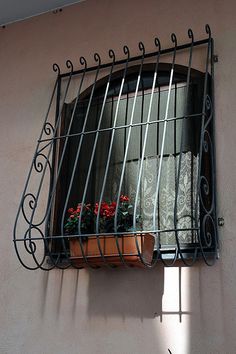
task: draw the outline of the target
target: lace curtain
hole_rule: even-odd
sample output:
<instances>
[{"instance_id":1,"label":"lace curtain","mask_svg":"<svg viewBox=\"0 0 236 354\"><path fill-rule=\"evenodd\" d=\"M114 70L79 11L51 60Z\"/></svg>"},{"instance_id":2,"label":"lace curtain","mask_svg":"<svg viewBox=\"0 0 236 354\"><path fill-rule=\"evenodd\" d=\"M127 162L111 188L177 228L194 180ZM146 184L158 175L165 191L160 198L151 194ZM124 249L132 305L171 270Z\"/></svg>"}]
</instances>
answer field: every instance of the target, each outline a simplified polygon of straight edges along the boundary
<instances>
[{"instance_id":1,"label":"lace curtain","mask_svg":"<svg viewBox=\"0 0 236 354\"><path fill-rule=\"evenodd\" d=\"M180 154L176 157L169 155L168 157L164 157L162 163L161 176L157 211L156 216L157 224L153 226L154 203L155 199L158 171L160 162L158 156L144 159L141 187L138 200L138 212L142 217L144 230L152 230L157 229L166 231L160 233L161 244L172 245L176 244L174 231L167 231L175 228L174 221L174 212L176 193L177 172L179 167L179 162ZM177 229L190 229L195 227L196 214L199 208L196 204L196 191L198 168L198 156L194 156L191 152L182 153L178 196L177 201ZM124 181L124 188L127 194L131 197L131 201L135 200L136 194L138 173L140 166L140 160L127 163ZM117 195L120 179L122 165L116 165L112 170L109 176L107 185L105 198L109 199L111 195ZM195 241L195 233L191 230L177 232L180 243L191 243Z\"/></svg>"}]
</instances>

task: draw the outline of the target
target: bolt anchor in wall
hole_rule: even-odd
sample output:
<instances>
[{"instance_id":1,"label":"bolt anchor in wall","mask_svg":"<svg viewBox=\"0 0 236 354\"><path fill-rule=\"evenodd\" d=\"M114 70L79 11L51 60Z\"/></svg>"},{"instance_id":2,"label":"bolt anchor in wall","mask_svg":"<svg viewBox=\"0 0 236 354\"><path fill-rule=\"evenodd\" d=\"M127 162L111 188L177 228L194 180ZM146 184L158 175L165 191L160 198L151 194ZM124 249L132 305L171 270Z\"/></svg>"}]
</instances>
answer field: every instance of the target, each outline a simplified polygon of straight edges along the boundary
<instances>
[{"instance_id":1,"label":"bolt anchor in wall","mask_svg":"<svg viewBox=\"0 0 236 354\"><path fill-rule=\"evenodd\" d=\"M224 226L224 224L225 222L223 217L219 217L218 220L218 226L222 226L220 227Z\"/></svg>"}]
</instances>

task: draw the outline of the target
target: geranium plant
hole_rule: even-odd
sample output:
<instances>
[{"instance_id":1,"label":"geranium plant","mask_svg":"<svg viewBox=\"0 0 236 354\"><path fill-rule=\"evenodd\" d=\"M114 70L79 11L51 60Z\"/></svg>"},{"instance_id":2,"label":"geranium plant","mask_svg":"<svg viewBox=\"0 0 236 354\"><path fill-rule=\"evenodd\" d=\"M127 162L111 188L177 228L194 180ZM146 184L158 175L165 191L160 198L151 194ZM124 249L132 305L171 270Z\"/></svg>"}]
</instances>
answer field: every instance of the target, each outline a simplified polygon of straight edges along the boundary
<instances>
[{"instance_id":1,"label":"geranium plant","mask_svg":"<svg viewBox=\"0 0 236 354\"><path fill-rule=\"evenodd\" d=\"M81 232L84 234L93 233L94 217L94 213L91 204L85 204L83 208L83 212L81 212L81 204L78 204L76 208L70 208L68 209L69 217L66 224L65 225L65 229L66 233L71 234L75 233L75 235L78 231L78 226L79 220L82 216L81 225Z\"/></svg>"},{"instance_id":2,"label":"geranium plant","mask_svg":"<svg viewBox=\"0 0 236 354\"><path fill-rule=\"evenodd\" d=\"M130 201L129 197L125 195L121 195L119 200L118 209L116 201L108 202L102 201L99 214L99 233L110 233L114 232L114 224L116 209L117 209L117 232L127 232L133 230L133 206ZM78 224L81 217L81 234L91 234L95 233L95 226L98 214L99 208L99 203L95 203L95 205L87 204L83 206L83 211L81 211L81 206L82 205L78 204L77 208L70 208L68 211L69 217L65 226L65 231L69 234L76 234L78 231ZM142 230L142 221L140 216L137 216L136 221L136 226L138 230Z\"/></svg>"}]
</instances>

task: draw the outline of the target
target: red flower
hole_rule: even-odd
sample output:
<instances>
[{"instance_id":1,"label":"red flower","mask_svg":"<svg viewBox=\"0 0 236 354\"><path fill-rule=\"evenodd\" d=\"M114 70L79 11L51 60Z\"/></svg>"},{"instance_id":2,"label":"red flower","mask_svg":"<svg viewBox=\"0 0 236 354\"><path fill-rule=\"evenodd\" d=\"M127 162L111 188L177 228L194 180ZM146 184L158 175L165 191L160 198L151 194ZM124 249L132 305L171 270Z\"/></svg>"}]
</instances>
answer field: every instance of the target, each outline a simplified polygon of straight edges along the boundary
<instances>
[{"instance_id":1,"label":"red flower","mask_svg":"<svg viewBox=\"0 0 236 354\"><path fill-rule=\"evenodd\" d=\"M108 216L109 214L109 206L106 202L102 202L101 204L100 215L103 216Z\"/></svg>"},{"instance_id":2,"label":"red flower","mask_svg":"<svg viewBox=\"0 0 236 354\"><path fill-rule=\"evenodd\" d=\"M110 212L109 216L112 217L114 217L116 209L116 204L117 206L116 202L112 202L109 207L109 212Z\"/></svg>"},{"instance_id":3,"label":"red flower","mask_svg":"<svg viewBox=\"0 0 236 354\"><path fill-rule=\"evenodd\" d=\"M120 202L129 202L130 200L130 198L128 196L122 195L120 197Z\"/></svg>"},{"instance_id":4,"label":"red flower","mask_svg":"<svg viewBox=\"0 0 236 354\"><path fill-rule=\"evenodd\" d=\"M109 204L103 201L102 200L100 207L100 216L104 218L109 218L113 217L115 213L116 204L117 203L113 202ZM95 206L94 210L94 214L96 215L98 214L99 204L100 203L96 203Z\"/></svg>"},{"instance_id":5,"label":"red flower","mask_svg":"<svg viewBox=\"0 0 236 354\"><path fill-rule=\"evenodd\" d=\"M73 213L71 216L70 214L70 218L73 219L74 217Z\"/></svg>"},{"instance_id":6,"label":"red flower","mask_svg":"<svg viewBox=\"0 0 236 354\"><path fill-rule=\"evenodd\" d=\"M97 202L95 205L94 212L96 216L98 213L98 208L99 204Z\"/></svg>"},{"instance_id":7,"label":"red flower","mask_svg":"<svg viewBox=\"0 0 236 354\"><path fill-rule=\"evenodd\" d=\"M74 213L74 209L73 208L69 208L68 211L68 213L73 214Z\"/></svg>"}]
</instances>

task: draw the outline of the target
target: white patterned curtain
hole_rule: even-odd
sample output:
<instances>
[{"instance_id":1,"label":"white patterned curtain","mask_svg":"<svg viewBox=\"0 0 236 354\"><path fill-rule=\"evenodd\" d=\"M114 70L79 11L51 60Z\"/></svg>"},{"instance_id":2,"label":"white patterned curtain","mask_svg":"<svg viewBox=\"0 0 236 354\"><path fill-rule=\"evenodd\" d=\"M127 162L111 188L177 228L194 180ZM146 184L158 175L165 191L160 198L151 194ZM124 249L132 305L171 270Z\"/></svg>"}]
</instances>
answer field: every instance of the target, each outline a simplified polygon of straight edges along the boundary
<instances>
[{"instance_id":1,"label":"white patterned curtain","mask_svg":"<svg viewBox=\"0 0 236 354\"><path fill-rule=\"evenodd\" d=\"M157 225L153 224L154 205L159 164L159 157L146 158L144 161L141 186L138 201L138 214L142 215L143 226L143 230L153 231L157 229L167 231L160 233L161 244L172 245L176 244L175 236L175 232L167 230L175 230L174 215L176 193L177 173L179 166L179 162L180 154L176 157L170 155L163 158L157 211L156 215ZM178 195L177 202L177 229L191 229L195 226L196 214L198 207L196 204L196 192L198 168L198 157L193 155L191 152L182 153ZM138 174L140 166L140 160L127 163L124 183L127 194L131 197L131 201L135 200L136 195ZM104 197L108 199L111 195L115 196L117 193L122 165L116 165L109 177L107 188L110 192ZM195 241L195 235L192 230L178 231L178 238L181 243L191 243Z\"/></svg>"}]
</instances>

